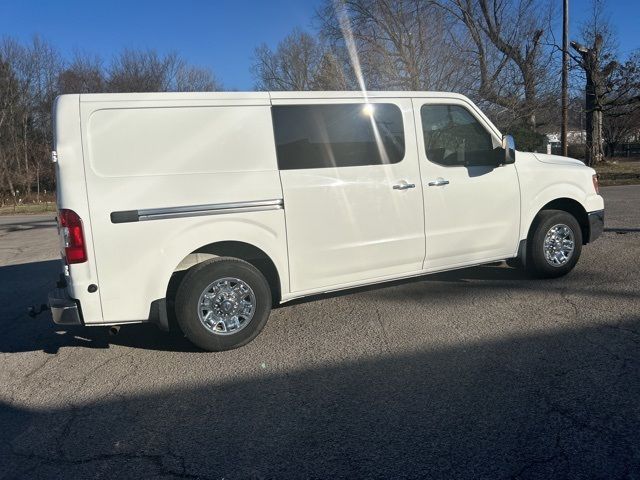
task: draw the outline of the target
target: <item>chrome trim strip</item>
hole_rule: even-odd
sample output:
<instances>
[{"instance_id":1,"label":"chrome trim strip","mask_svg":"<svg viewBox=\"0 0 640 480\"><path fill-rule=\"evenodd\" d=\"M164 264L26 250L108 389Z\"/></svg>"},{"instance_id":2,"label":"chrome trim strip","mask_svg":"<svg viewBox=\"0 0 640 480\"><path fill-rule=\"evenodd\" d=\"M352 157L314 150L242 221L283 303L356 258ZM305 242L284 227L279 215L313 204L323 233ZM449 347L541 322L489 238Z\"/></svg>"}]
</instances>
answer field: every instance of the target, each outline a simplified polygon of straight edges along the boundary
<instances>
[{"instance_id":1,"label":"chrome trim strip","mask_svg":"<svg viewBox=\"0 0 640 480\"><path fill-rule=\"evenodd\" d=\"M214 204L163 208L138 210L139 221L143 221L159 219L175 218L236 213L250 212L279 209L283 208L283 199L273 199L271 200L223 203L221 204Z\"/></svg>"},{"instance_id":2,"label":"chrome trim strip","mask_svg":"<svg viewBox=\"0 0 640 480\"><path fill-rule=\"evenodd\" d=\"M162 208L145 209L123 212L112 212L111 217L113 223L126 223L130 222L201 216L252 212L283 209L283 199L272 199L268 200L224 203Z\"/></svg>"}]
</instances>

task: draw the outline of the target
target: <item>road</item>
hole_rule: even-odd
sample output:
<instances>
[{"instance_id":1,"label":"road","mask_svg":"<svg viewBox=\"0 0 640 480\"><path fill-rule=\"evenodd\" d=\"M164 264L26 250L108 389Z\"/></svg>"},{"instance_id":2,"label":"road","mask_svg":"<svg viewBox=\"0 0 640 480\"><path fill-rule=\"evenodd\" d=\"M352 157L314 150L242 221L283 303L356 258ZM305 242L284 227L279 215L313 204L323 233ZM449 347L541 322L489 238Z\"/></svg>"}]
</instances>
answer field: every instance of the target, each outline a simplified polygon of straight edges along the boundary
<instances>
[{"instance_id":1,"label":"road","mask_svg":"<svg viewBox=\"0 0 640 480\"><path fill-rule=\"evenodd\" d=\"M118 336L109 336L105 328L60 328L49 323L47 313L34 320L25 315L26 305L43 303L58 273L57 242L52 217L2 218L0 229L0 478L209 478L213 479L276 478L640 478L640 186L603 188L607 206L606 228L637 231L607 231L596 243L585 247L577 268L564 279L542 281L529 279L504 265L473 268L275 309L264 332L246 348L224 353L200 353L180 336L165 334L148 325L123 327Z\"/></svg>"}]
</instances>

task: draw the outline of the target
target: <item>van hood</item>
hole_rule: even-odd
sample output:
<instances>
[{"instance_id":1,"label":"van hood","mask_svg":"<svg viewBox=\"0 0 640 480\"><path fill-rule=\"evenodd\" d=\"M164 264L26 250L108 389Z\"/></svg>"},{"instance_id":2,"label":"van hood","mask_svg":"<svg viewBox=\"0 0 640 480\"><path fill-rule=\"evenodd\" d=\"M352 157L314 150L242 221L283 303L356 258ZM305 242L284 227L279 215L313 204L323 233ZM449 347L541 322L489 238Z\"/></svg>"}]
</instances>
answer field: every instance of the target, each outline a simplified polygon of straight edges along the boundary
<instances>
[{"instance_id":1,"label":"van hood","mask_svg":"<svg viewBox=\"0 0 640 480\"><path fill-rule=\"evenodd\" d=\"M538 153L534 153L534 155L540 162L552 164L564 165L568 165L585 166L583 162L579 160L561 156L555 155Z\"/></svg>"}]
</instances>

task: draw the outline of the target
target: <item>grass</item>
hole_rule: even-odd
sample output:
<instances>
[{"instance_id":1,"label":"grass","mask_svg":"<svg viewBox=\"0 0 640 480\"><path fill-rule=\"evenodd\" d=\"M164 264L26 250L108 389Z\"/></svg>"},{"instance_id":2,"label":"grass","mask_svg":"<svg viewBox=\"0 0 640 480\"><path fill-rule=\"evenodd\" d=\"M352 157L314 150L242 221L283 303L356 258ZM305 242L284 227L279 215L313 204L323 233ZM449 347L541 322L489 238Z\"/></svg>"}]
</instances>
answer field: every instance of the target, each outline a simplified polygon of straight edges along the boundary
<instances>
[{"instance_id":1,"label":"grass","mask_svg":"<svg viewBox=\"0 0 640 480\"><path fill-rule=\"evenodd\" d=\"M605 186L640 184L640 159L636 158L632 159L622 158L612 158L596 166L595 168L599 175L600 185Z\"/></svg>"},{"instance_id":2,"label":"grass","mask_svg":"<svg viewBox=\"0 0 640 480\"><path fill-rule=\"evenodd\" d=\"M16 206L12 205L6 205L0 207L0 215L20 215L39 214L49 212L56 212L56 204L52 202L46 202L44 203L36 203L20 204Z\"/></svg>"}]
</instances>

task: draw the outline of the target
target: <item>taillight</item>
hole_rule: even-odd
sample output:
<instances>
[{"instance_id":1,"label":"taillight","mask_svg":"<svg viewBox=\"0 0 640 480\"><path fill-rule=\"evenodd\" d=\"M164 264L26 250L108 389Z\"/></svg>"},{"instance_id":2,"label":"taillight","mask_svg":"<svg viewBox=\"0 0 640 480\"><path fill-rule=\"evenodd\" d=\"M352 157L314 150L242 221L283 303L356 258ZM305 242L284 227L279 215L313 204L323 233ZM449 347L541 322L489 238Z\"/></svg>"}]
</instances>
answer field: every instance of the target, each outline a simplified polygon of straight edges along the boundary
<instances>
[{"instance_id":1,"label":"taillight","mask_svg":"<svg viewBox=\"0 0 640 480\"><path fill-rule=\"evenodd\" d=\"M592 177L593 185L596 193L599 194L599 183L598 176L597 174L593 174Z\"/></svg>"},{"instance_id":2,"label":"taillight","mask_svg":"<svg viewBox=\"0 0 640 480\"><path fill-rule=\"evenodd\" d=\"M82 263L87 261L86 249L83 231L82 222L80 218L73 210L65 209L59 210L59 217L61 232L64 242L66 259L68 264Z\"/></svg>"}]
</instances>

